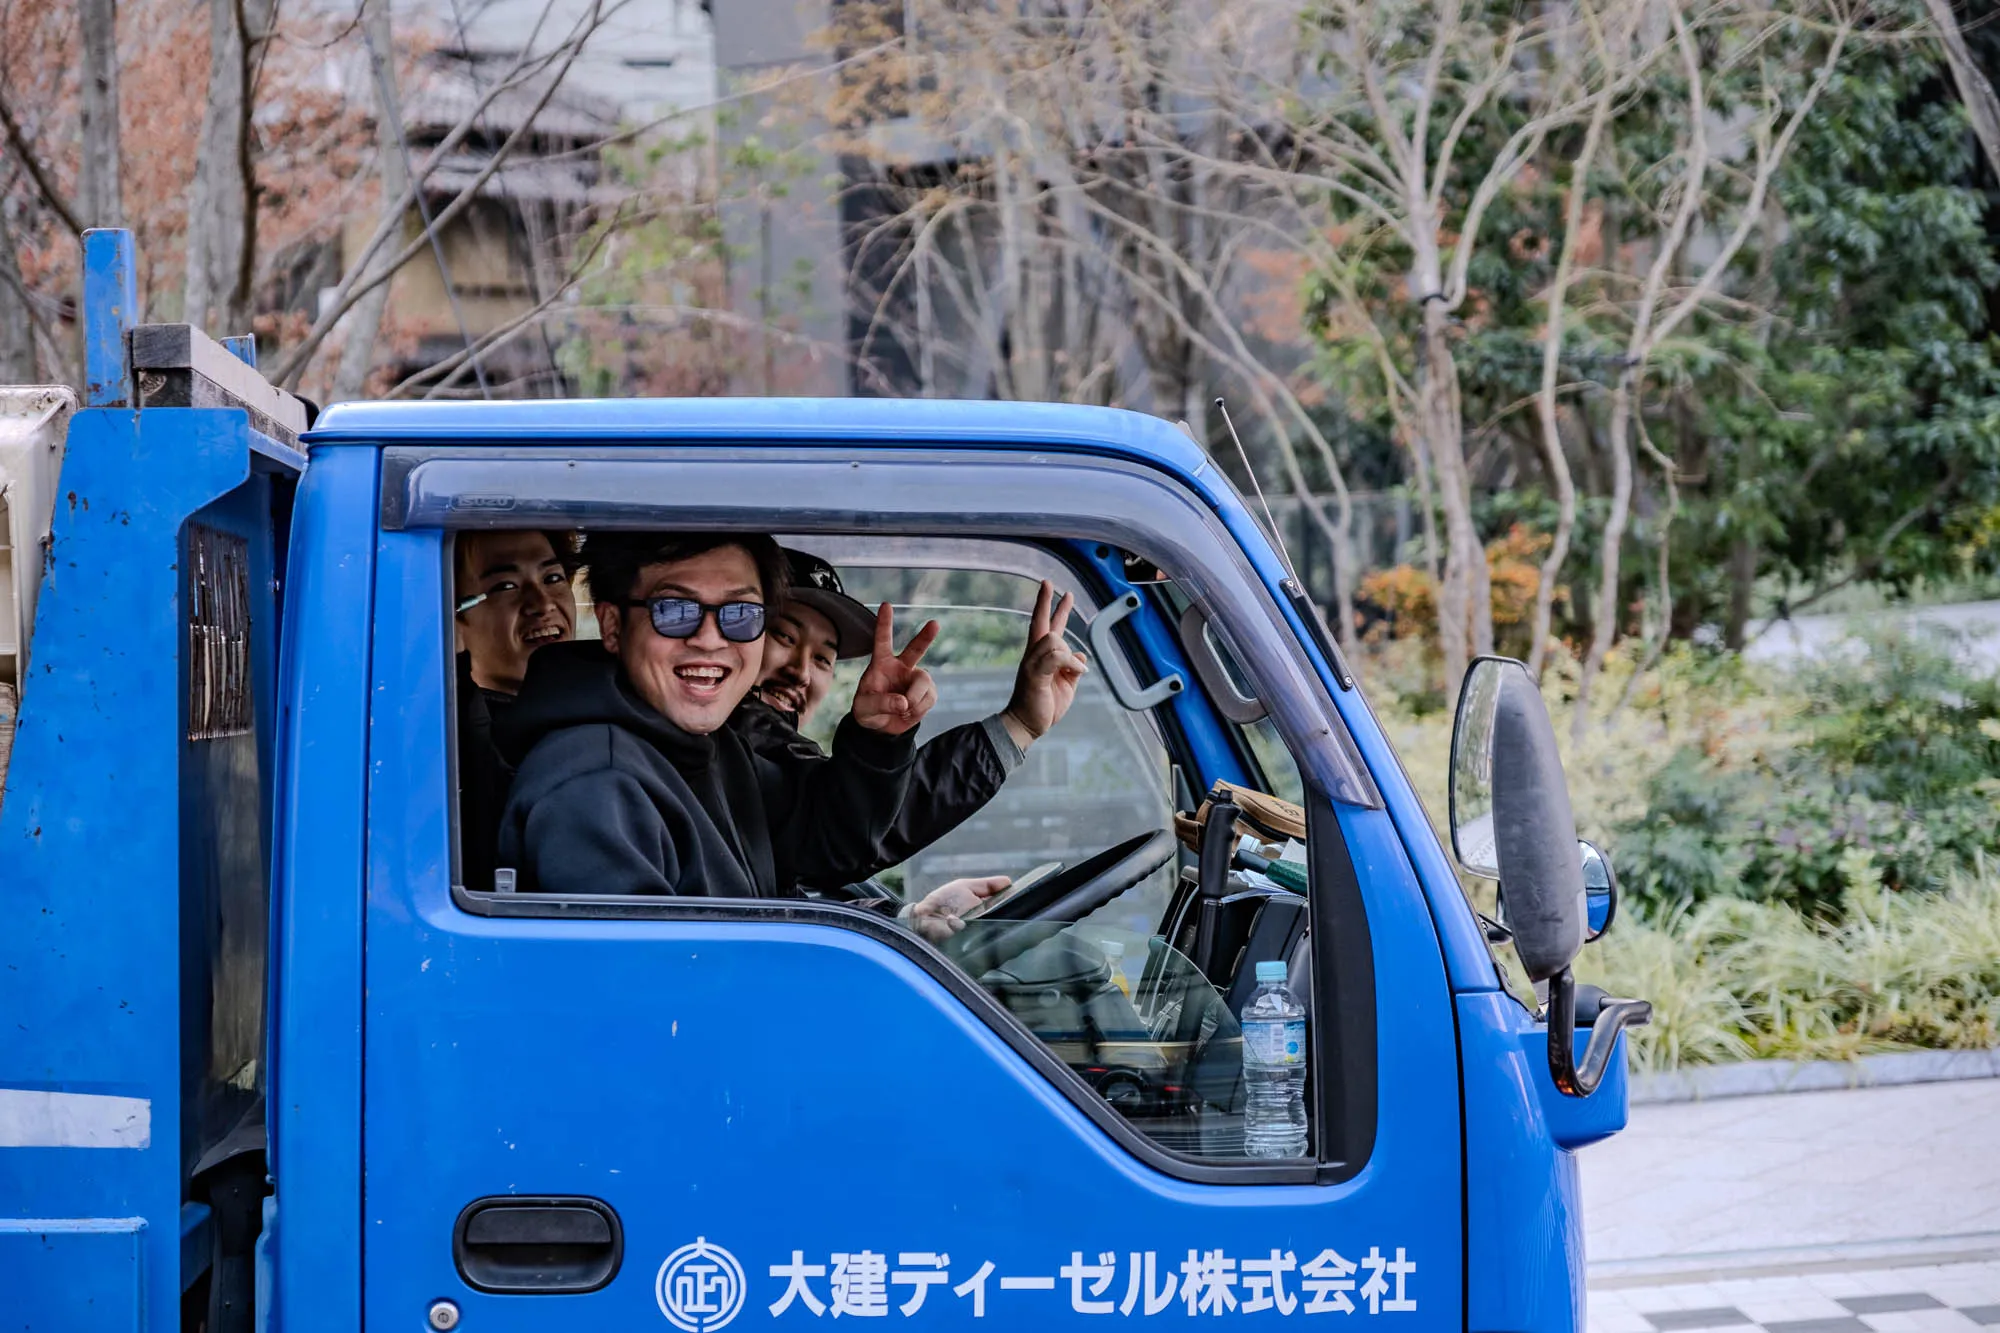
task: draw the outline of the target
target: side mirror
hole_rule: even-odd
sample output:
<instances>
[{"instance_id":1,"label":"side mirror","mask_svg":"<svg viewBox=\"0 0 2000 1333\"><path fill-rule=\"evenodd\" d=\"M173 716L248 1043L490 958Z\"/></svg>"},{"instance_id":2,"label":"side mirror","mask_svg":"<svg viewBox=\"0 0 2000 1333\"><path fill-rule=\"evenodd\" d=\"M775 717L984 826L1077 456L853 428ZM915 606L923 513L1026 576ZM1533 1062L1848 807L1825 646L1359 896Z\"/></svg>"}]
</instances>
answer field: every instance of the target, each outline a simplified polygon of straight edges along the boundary
<instances>
[{"instance_id":1,"label":"side mirror","mask_svg":"<svg viewBox=\"0 0 2000 1333\"><path fill-rule=\"evenodd\" d=\"M1615 879L1603 854L1578 838L1555 737L1540 691L1521 662L1488 656L1474 661L1462 685L1452 741L1450 815L1454 853L1468 872L1499 881L1502 908L1519 957L1532 982L1547 983L1548 1060L1552 1081L1565 1095L1588 1097L1601 1080L1622 1029L1649 1021L1651 1007L1644 1001L1606 998L1590 1012L1579 1014L1576 983L1570 967L1586 939L1603 933L1615 910ZM1576 1058L1573 1033L1580 1017L1593 1030L1581 1063ZM1589 888L1593 879L1603 882L1594 899Z\"/></svg>"},{"instance_id":2,"label":"side mirror","mask_svg":"<svg viewBox=\"0 0 2000 1333\"><path fill-rule=\"evenodd\" d=\"M1578 840L1586 896L1586 942L1595 941L1605 933L1615 919L1618 891L1616 877L1609 858L1590 842Z\"/></svg>"},{"instance_id":3,"label":"side mirror","mask_svg":"<svg viewBox=\"0 0 2000 1333\"><path fill-rule=\"evenodd\" d=\"M1568 966L1584 944L1585 888L1573 816L1555 736L1538 688L1521 662L1492 657L1477 659L1466 675L1454 728L1451 767L1451 825L1455 853L1470 872L1499 880L1507 924L1531 982L1547 981Z\"/></svg>"}]
</instances>

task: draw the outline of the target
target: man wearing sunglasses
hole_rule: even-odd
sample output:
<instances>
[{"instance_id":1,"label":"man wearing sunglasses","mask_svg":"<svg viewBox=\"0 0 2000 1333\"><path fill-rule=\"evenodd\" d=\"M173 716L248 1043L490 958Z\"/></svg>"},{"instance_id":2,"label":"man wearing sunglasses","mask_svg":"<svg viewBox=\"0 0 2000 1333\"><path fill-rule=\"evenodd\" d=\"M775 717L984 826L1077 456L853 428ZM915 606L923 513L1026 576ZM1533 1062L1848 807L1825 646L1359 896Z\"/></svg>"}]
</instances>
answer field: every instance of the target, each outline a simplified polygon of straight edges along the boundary
<instances>
[{"instance_id":1,"label":"man wearing sunglasses","mask_svg":"<svg viewBox=\"0 0 2000 1333\"><path fill-rule=\"evenodd\" d=\"M864 859L886 833L905 795L917 727L936 699L931 677L918 665L938 629L927 623L898 654L886 604L875 620L870 659L829 757L756 753L726 723L761 675L767 615L782 602L786 576L780 549L768 537L716 534L593 534L583 552L603 643L558 644L533 654L519 699L498 728L501 750L519 764L500 828L499 865L514 870L518 891L568 894L667 893L733 897L794 896L800 881L825 879Z\"/></svg>"},{"instance_id":2,"label":"man wearing sunglasses","mask_svg":"<svg viewBox=\"0 0 2000 1333\"><path fill-rule=\"evenodd\" d=\"M828 894L866 881L948 834L993 799L1030 746L1066 715L1087 666L1084 652L1070 648L1064 636L1074 599L1066 593L1058 601L1051 583L1041 583L1010 702L1000 713L942 732L918 749L906 797L890 830L867 861L852 865L837 881L819 887ZM789 587L784 607L771 617L760 684L731 721L758 753L791 750L818 757L819 747L801 731L831 691L836 660L864 657L872 651L873 615L846 592L838 573L827 561L803 551L787 550ZM919 914L918 927L935 939L954 931L959 913L1009 886L1008 876L950 880L925 899L929 906L950 909L936 922Z\"/></svg>"},{"instance_id":3,"label":"man wearing sunglasses","mask_svg":"<svg viewBox=\"0 0 2000 1333\"><path fill-rule=\"evenodd\" d=\"M573 639L577 608L572 586L574 542L569 532L503 531L462 532L454 545L454 625L457 648L458 769L460 792L461 871L464 884L480 890L492 889L499 819L512 773L493 744L493 721L510 707L521 687L530 655L545 645Z\"/></svg>"}]
</instances>

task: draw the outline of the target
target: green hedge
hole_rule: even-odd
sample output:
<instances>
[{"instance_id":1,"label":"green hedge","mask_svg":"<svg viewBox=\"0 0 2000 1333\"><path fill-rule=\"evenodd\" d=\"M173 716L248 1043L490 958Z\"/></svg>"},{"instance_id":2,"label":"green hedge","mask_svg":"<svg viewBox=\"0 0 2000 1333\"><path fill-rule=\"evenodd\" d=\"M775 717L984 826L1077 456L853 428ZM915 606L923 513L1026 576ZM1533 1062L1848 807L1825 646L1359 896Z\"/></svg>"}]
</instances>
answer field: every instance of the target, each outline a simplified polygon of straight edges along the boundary
<instances>
[{"instance_id":1,"label":"green hedge","mask_svg":"<svg viewBox=\"0 0 2000 1333\"><path fill-rule=\"evenodd\" d=\"M1875 636L1850 655L1769 680L1768 727L1747 744L1719 746L1701 737L1677 744L1643 786L1643 812L1608 831L1625 887L1655 911L1726 897L1781 902L1812 914L1838 917L1849 885L1867 880L1894 891L1936 890L1984 856L2000 853L2000 680L1971 673L1958 664L1956 637L1943 630Z\"/></svg>"}]
</instances>

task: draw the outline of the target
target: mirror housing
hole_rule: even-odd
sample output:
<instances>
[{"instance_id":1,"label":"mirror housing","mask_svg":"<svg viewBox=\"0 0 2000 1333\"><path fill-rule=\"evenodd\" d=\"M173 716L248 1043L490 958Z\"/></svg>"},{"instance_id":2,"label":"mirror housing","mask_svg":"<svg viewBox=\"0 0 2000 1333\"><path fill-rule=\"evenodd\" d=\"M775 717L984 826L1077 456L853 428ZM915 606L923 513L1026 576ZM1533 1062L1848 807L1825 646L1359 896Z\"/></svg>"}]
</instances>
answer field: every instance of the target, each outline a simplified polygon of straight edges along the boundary
<instances>
[{"instance_id":1,"label":"mirror housing","mask_svg":"<svg viewBox=\"0 0 2000 1333\"><path fill-rule=\"evenodd\" d=\"M1451 821L1454 850L1467 870L1499 879L1507 925L1530 981L1545 982L1566 969L1585 943L1586 895L1575 825L1555 736L1540 692L1523 664L1510 658L1484 657L1473 662L1461 690L1452 746Z\"/></svg>"},{"instance_id":2,"label":"mirror housing","mask_svg":"<svg viewBox=\"0 0 2000 1333\"><path fill-rule=\"evenodd\" d=\"M1533 983L1546 984L1547 1059L1553 1085L1568 1097L1589 1097L1604 1077L1622 1030L1650 1021L1648 1002L1591 994L1582 1007L1571 965L1585 941L1601 935L1615 915L1616 881L1609 862L1595 846L1579 840L1555 737L1540 691L1522 663L1487 656L1474 661L1462 685L1452 743L1450 820L1454 853L1468 872L1499 880L1502 913L1521 962ZM1573 1046L1579 1022L1592 1031L1580 1061Z\"/></svg>"},{"instance_id":3,"label":"mirror housing","mask_svg":"<svg viewBox=\"0 0 2000 1333\"><path fill-rule=\"evenodd\" d=\"M1618 889L1616 877L1610 859L1593 844L1581 838L1578 843L1586 896L1585 942L1596 941L1609 929L1616 916Z\"/></svg>"}]
</instances>

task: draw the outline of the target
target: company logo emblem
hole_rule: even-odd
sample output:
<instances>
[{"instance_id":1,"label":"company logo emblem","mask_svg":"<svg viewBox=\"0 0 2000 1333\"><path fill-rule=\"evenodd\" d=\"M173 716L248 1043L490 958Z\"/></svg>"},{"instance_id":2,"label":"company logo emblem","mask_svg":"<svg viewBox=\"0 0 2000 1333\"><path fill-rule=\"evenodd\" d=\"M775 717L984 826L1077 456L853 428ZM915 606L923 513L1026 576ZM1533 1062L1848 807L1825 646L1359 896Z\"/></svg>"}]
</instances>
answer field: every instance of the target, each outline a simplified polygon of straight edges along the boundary
<instances>
[{"instance_id":1,"label":"company logo emblem","mask_svg":"<svg viewBox=\"0 0 2000 1333\"><path fill-rule=\"evenodd\" d=\"M730 1323L741 1310L747 1288L742 1267L729 1251L700 1238L672 1252L659 1269L655 1285L658 1305L666 1319L684 1333L714 1333Z\"/></svg>"}]
</instances>

